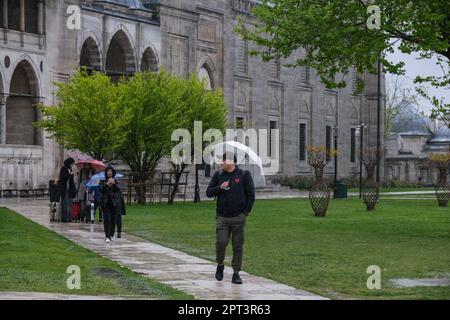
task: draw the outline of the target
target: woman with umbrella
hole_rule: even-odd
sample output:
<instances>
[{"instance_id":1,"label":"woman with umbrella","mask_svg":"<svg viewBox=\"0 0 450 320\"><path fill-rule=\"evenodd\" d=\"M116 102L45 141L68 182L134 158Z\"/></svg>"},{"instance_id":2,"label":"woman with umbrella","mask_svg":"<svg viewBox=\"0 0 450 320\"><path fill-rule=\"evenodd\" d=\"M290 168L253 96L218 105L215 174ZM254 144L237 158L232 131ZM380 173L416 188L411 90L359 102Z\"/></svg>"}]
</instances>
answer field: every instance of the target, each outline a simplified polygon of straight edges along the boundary
<instances>
[{"instance_id":1,"label":"woman with umbrella","mask_svg":"<svg viewBox=\"0 0 450 320\"><path fill-rule=\"evenodd\" d=\"M122 198L121 191L118 185L116 178L116 171L112 166L108 166L105 170L105 180L100 181L101 190L102 194L101 205L103 213L104 226L105 238L105 243L110 243L113 236L114 236L117 218L118 216L122 214L121 210L122 204ZM119 232L118 238L120 234Z\"/></svg>"},{"instance_id":2,"label":"woman with umbrella","mask_svg":"<svg viewBox=\"0 0 450 320\"><path fill-rule=\"evenodd\" d=\"M99 190L94 190L100 187L90 188L88 182L91 178L91 173L105 170L106 166L103 162L93 159L85 158L77 161L76 165L81 171L80 180L78 190L78 200L80 200L82 204L81 208L82 214L82 221L84 218L87 222L94 223L93 218L90 213L91 207L91 202L94 202L94 211L93 215L95 216L95 212L99 204L100 200L100 194ZM101 209L100 211L100 223L101 221Z\"/></svg>"},{"instance_id":3,"label":"woman with umbrella","mask_svg":"<svg viewBox=\"0 0 450 320\"><path fill-rule=\"evenodd\" d=\"M101 181L106 180L105 172L103 171L92 176L87 184L87 186L89 193L93 193L94 200L94 204L95 212L99 207L99 222L101 223L103 222L103 218L101 202L102 198L102 186L100 185ZM121 178L124 176L122 174L116 173L114 179ZM118 230L119 234L122 231ZM122 212L124 212L124 209L122 209ZM120 225L118 222L118 226Z\"/></svg>"}]
</instances>

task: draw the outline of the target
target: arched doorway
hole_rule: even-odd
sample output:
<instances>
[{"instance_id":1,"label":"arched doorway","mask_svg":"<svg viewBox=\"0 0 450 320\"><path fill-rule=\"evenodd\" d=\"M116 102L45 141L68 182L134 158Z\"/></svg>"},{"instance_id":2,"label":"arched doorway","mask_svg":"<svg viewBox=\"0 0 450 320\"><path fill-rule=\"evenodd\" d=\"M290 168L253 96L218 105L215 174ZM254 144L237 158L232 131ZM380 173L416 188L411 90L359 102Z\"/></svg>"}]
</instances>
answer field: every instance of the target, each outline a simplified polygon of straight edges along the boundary
<instances>
[{"instance_id":1,"label":"arched doorway","mask_svg":"<svg viewBox=\"0 0 450 320\"><path fill-rule=\"evenodd\" d=\"M95 40L91 37L87 38L82 47L80 57L80 66L85 67L88 71L90 73L95 70L96 71L101 71L101 58L99 49Z\"/></svg>"},{"instance_id":2,"label":"arched doorway","mask_svg":"<svg viewBox=\"0 0 450 320\"><path fill-rule=\"evenodd\" d=\"M199 70L198 74L198 78L205 81L205 87L207 90L211 90L214 88L214 84L212 75L207 65L205 63Z\"/></svg>"},{"instance_id":3,"label":"arched doorway","mask_svg":"<svg viewBox=\"0 0 450 320\"><path fill-rule=\"evenodd\" d=\"M151 48L147 48L144 53L142 57L141 64L141 71L145 71L158 72L158 63L157 58L154 52Z\"/></svg>"},{"instance_id":4,"label":"arched doorway","mask_svg":"<svg viewBox=\"0 0 450 320\"><path fill-rule=\"evenodd\" d=\"M120 29L113 37L110 42L107 53L105 67L106 74L110 77L113 82L117 82L122 76L130 76L134 74L136 70L135 55L130 41L125 33Z\"/></svg>"},{"instance_id":5,"label":"arched doorway","mask_svg":"<svg viewBox=\"0 0 450 320\"><path fill-rule=\"evenodd\" d=\"M33 123L39 119L39 115L36 106L39 100L39 89L37 77L31 64L27 61L23 59L16 67L12 76L10 86L10 92L7 100L6 109L6 144L29 145L42 145L42 136L39 129L34 128Z\"/></svg>"}]
</instances>

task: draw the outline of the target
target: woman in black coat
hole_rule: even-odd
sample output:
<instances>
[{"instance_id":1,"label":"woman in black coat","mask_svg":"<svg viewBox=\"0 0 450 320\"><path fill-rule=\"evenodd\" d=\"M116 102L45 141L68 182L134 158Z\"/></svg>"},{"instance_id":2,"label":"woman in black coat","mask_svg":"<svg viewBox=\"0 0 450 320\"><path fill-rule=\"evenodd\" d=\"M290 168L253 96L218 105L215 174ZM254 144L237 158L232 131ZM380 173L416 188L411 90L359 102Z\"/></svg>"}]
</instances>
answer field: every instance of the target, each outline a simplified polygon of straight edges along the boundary
<instances>
[{"instance_id":1,"label":"woman in black coat","mask_svg":"<svg viewBox=\"0 0 450 320\"><path fill-rule=\"evenodd\" d=\"M121 214L122 194L116 179L115 180L116 172L112 166L108 166L105 170L105 180L101 180L101 191L102 195L101 204L103 215L105 238L105 242L109 243L114 235L117 219L121 218ZM121 231L119 229L119 234Z\"/></svg>"},{"instance_id":2,"label":"woman in black coat","mask_svg":"<svg viewBox=\"0 0 450 320\"><path fill-rule=\"evenodd\" d=\"M72 222L72 198L74 198L76 194L76 189L74 181L72 167L75 163L75 159L69 158L64 161L64 165L60 171L58 182L61 198L61 204L62 222Z\"/></svg>"}]
</instances>

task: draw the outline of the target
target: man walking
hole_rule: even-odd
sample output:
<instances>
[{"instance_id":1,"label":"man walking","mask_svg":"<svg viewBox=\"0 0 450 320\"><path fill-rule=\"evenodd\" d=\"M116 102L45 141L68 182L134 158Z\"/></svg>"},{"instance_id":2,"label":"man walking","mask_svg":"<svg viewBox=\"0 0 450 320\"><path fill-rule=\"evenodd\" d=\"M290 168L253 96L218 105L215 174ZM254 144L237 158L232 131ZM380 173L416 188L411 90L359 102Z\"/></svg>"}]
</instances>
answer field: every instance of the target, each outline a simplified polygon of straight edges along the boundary
<instances>
[{"instance_id":1,"label":"man walking","mask_svg":"<svg viewBox=\"0 0 450 320\"><path fill-rule=\"evenodd\" d=\"M216 214L217 212L216 220L217 224L216 231L216 258L218 264L215 277L219 281L223 281L224 264L226 249L231 237L233 252L232 267L234 272L232 279L232 283L239 284L243 283L239 275L242 265L245 226L247 218L252 209L255 198L255 190L253 180L249 172L241 170L236 164L237 161L235 153L226 152L223 156L223 160L221 164L221 171L216 172L209 183L207 190L207 197L217 197Z\"/></svg>"}]
</instances>

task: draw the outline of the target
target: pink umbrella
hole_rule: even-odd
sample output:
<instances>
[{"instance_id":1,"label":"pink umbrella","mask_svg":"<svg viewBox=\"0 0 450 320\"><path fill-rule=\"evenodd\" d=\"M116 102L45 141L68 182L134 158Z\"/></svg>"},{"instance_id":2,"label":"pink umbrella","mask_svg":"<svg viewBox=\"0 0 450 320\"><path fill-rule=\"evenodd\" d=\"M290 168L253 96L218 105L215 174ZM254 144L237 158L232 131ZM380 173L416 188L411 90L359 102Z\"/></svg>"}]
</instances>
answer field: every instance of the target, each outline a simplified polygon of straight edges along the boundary
<instances>
[{"instance_id":1,"label":"pink umbrella","mask_svg":"<svg viewBox=\"0 0 450 320\"><path fill-rule=\"evenodd\" d=\"M69 157L73 158L76 162L79 161L93 161L94 159L88 155L76 150L71 150L73 151L69 151L66 153L67 157Z\"/></svg>"},{"instance_id":2,"label":"pink umbrella","mask_svg":"<svg viewBox=\"0 0 450 320\"><path fill-rule=\"evenodd\" d=\"M89 168L91 168L97 171L102 171L106 169L106 165L102 162L98 160L80 160L76 162L76 166L80 169Z\"/></svg>"}]
</instances>

